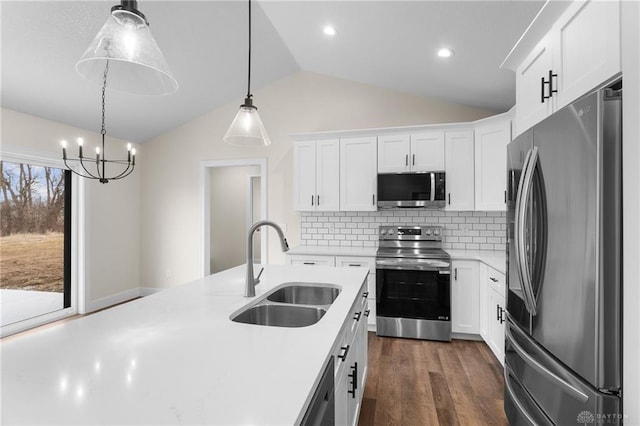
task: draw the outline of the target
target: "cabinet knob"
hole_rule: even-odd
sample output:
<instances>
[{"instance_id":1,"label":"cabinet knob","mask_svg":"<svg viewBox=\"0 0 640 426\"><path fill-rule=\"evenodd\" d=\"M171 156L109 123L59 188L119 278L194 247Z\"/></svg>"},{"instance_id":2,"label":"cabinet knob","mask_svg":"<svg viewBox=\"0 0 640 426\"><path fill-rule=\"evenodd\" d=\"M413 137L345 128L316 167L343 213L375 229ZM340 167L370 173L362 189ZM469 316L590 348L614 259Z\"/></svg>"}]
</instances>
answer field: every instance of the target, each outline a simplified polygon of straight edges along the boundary
<instances>
[{"instance_id":1,"label":"cabinet knob","mask_svg":"<svg viewBox=\"0 0 640 426\"><path fill-rule=\"evenodd\" d=\"M370 311L368 308L364 313L365 316L368 317L369 317L370 313Z\"/></svg>"},{"instance_id":2,"label":"cabinet knob","mask_svg":"<svg viewBox=\"0 0 640 426\"><path fill-rule=\"evenodd\" d=\"M368 290L367 292L364 292L362 296L363 298L367 298L369 294Z\"/></svg>"},{"instance_id":3,"label":"cabinet knob","mask_svg":"<svg viewBox=\"0 0 640 426\"><path fill-rule=\"evenodd\" d=\"M359 321L361 317L362 313L363 312L356 312L354 315L353 319L357 321Z\"/></svg>"}]
</instances>

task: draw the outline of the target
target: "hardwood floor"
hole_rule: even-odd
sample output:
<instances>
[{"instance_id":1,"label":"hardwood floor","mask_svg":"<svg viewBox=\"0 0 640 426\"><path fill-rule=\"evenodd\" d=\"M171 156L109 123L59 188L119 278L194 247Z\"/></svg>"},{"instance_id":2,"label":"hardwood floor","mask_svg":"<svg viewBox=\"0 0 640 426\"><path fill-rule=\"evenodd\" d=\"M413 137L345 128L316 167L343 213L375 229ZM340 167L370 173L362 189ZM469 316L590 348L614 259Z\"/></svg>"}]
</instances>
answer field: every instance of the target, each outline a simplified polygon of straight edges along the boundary
<instances>
[{"instance_id":1,"label":"hardwood floor","mask_svg":"<svg viewBox=\"0 0 640 426\"><path fill-rule=\"evenodd\" d=\"M421 340L379 337L374 333L369 332L368 374L359 421L360 426L384 426L397 425L408 426L439 425L508 425L503 408L503 390L504 384L501 366L484 342L476 341L454 340L450 343Z\"/></svg>"}]
</instances>

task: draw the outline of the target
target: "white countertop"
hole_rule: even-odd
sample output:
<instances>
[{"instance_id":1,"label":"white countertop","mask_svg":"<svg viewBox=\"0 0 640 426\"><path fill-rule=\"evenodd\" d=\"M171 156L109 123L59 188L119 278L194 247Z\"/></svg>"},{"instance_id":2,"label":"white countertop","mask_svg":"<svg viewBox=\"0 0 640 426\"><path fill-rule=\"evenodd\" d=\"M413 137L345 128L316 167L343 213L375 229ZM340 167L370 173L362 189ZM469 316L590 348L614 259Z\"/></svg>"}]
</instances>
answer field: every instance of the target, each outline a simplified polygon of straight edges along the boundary
<instances>
[{"instance_id":1,"label":"white countertop","mask_svg":"<svg viewBox=\"0 0 640 426\"><path fill-rule=\"evenodd\" d=\"M377 249L376 247L347 247L325 246L316 246L300 245L291 249L287 254L298 255L314 255L337 256L352 256L375 257ZM506 252L502 251L477 250L444 249L451 256L452 260L475 260L480 261L497 270L502 273L506 273Z\"/></svg>"},{"instance_id":2,"label":"white countertop","mask_svg":"<svg viewBox=\"0 0 640 426\"><path fill-rule=\"evenodd\" d=\"M480 261L506 275L506 252L502 251L476 250L472 250L446 249L445 251L451 256L452 260L475 260Z\"/></svg>"},{"instance_id":3,"label":"white countertop","mask_svg":"<svg viewBox=\"0 0 640 426\"><path fill-rule=\"evenodd\" d=\"M289 250L286 254L295 255L319 255L334 256L375 257L376 255L377 247L351 247L329 246L322 246L300 245Z\"/></svg>"},{"instance_id":4,"label":"white countertop","mask_svg":"<svg viewBox=\"0 0 640 426\"><path fill-rule=\"evenodd\" d=\"M299 421L315 387L332 347L367 274L366 269L324 267L267 265L256 290L256 298L244 299L244 266L229 270L94 314L1 342L1 424L206 424L217 425L250 424L288 425ZM268 327L231 322L229 316L267 291L285 282L309 280L310 275L314 282L331 283L343 287L340 294L319 323L303 328Z\"/></svg>"}]
</instances>

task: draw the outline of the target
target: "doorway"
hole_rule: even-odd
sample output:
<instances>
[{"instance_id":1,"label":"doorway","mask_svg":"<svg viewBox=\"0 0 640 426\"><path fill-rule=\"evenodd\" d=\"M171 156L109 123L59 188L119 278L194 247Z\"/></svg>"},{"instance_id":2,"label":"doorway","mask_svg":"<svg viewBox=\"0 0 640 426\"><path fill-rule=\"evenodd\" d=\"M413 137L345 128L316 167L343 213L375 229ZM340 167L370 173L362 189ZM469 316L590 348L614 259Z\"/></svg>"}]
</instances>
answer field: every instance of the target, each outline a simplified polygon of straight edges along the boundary
<instances>
[{"instance_id":1,"label":"doorway","mask_svg":"<svg viewBox=\"0 0 640 426\"><path fill-rule=\"evenodd\" d=\"M266 218L267 207L266 202L266 159L240 159L238 160L224 160L201 162L201 177L203 222L202 269L205 276L246 263L247 232L252 223ZM260 230L254 234L254 251L253 255L255 263L267 263L267 238L264 230Z\"/></svg>"}]
</instances>

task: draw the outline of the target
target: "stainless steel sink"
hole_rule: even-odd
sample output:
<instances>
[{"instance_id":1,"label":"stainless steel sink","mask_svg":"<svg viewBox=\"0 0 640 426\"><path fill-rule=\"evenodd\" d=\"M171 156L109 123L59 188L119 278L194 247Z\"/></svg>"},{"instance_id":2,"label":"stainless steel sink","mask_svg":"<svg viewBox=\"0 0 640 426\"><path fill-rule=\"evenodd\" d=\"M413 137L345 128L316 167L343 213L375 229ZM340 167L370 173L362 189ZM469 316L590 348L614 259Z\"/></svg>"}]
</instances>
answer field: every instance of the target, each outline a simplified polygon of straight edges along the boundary
<instances>
[{"instance_id":1,"label":"stainless steel sink","mask_svg":"<svg viewBox=\"0 0 640 426\"><path fill-rule=\"evenodd\" d=\"M272 305L268 304L264 305L256 305L240 313L231 319L236 322L259 325L283 327L305 327L317 323L322 317L326 313L325 309L317 307L309 307L286 305Z\"/></svg>"},{"instance_id":2,"label":"stainless steel sink","mask_svg":"<svg viewBox=\"0 0 640 426\"><path fill-rule=\"evenodd\" d=\"M268 296L267 300L274 302L305 305L328 305L333 303L340 293L340 289L323 285L297 285L293 283L277 290Z\"/></svg>"}]
</instances>

